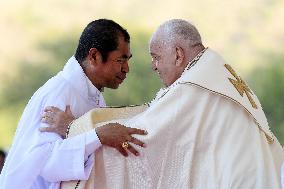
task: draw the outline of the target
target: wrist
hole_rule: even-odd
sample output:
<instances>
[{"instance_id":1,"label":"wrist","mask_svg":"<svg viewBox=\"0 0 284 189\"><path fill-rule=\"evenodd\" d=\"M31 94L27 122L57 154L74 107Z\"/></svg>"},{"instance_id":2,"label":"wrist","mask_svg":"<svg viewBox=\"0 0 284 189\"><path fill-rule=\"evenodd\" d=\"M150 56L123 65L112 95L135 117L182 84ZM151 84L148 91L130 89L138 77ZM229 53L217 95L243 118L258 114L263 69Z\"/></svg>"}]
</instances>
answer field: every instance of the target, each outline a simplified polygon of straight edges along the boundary
<instances>
[{"instance_id":1,"label":"wrist","mask_svg":"<svg viewBox=\"0 0 284 189\"><path fill-rule=\"evenodd\" d=\"M75 118L74 118L68 118L67 123L66 121L68 127L70 125L74 122Z\"/></svg>"},{"instance_id":2,"label":"wrist","mask_svg":"<svg viewBox=\"0 0 284 189\"><path fill-rule=\"evenodd\" d=\"M98 137L98 139L99 139L101 144L103 145L104 144L102 132L102 128L101 127L97 127L96 129L95 127L95 131Z\"/></svg>"}]
</instances>

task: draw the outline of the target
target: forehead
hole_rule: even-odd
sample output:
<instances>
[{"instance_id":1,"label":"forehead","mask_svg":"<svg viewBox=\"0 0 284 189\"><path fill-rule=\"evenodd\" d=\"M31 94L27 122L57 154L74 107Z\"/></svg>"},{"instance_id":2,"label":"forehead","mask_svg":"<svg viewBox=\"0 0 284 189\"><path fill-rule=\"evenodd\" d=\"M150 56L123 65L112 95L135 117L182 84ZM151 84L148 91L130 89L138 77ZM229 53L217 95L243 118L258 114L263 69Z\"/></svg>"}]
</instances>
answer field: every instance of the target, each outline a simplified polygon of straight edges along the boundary
<instances>
[{"instance_id":1,"label":"forehead","mask_svg":"<svg viewBox=\"0 0 284 189\"><path fill-rule=\"evenodd\" d=\"M170 48L168 43L164 40L159 39L155 40L151 40L150 44L149 49L151 55L161 55L169 52Z\"/></svg>"},{"instance_id":2,"label":"forehead","mask_svg":"<svg viewBox=\"0 0 284 189\"><path fill-rule=\"evenodd\" d=\"M125 41L123 37L119 37L118 42L118 46L116 50L110 52L110 55L119 56L125 56L130 57L131 55L130 45L129 43Z\"/></svg>"},{"instance_id":3,"label":"forehead","mask_svg":"<svg viewBox=\"0 0 284 189\"><path fill-rule=\"evenodd\" d=\"M167 46L167 42L166 35L165 35L163 30L162 29L158 29L152 36L150 40L149 46L150 52L154 51L156 52L160 52L166 49L168 45Z\"/></svg>"},{"instance_id":4,"label":"forehead","mask_svg":"<svg viewBox=\"0 0 284 189\"><path fill-rule=\"evenodd\" d=\"M156 38L152 38L150 41L149 48L151 53L152 51L155 52L163 50L162 49L162 41L161 40Z\"/></svg>"}]
</instances>

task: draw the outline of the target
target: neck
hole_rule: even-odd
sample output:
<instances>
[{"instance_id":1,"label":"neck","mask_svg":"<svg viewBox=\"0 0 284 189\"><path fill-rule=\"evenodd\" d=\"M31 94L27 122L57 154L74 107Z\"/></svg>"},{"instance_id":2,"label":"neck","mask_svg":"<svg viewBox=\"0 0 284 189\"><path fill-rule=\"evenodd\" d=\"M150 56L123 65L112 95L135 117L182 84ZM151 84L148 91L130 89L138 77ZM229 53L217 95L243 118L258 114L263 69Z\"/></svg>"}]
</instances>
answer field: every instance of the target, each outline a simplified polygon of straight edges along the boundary
<instances>
[{"instance_id":1,"label":"neck","mask_svg":"<svg viewBox=\"0 0 284 189\"><path fill-rule=\"evenodd\" d=\"M103 87L98 83L101 83L94 78L91 80L89 76L86 74L88 78L91 82L99 91L103 91Z\"/></svg>"},{"instance_id":2,"label":"neck","mask_svg":"<svg viewBox=\"0 0 284 189\"><path fill-rule=\"evenodd\" d=\"M92 70L88 69L88 66L86 62L81 62L83 63L79 63L83 70L86 76L91 82L99 91L103 91L103 88L100 81L97 77L94 77L95 74L94 74Z\"/></svg>"},{"instance_id":3,"label":"neck","mask_svg":"<svg viewBox=\"0 0 284 189\"><path fill-rule=\"evenodd\" d=\"M191 66L187 64L191 64L191 62L199 53L205 49L206 48L202 45L204 44L198 44L194 46L188 50L187 55L185 61L184 69L189 66Z\"/></svg>"},{"instance_id":4,"label":"neck","mask_svg":"<svg viewBox=\"0 0 284 189\"><path fill-rule=\"evenodd\" d=\"M205 49L206 48L202 45L204 44L198 44L194 46L190 49L189 57L188 55L188 61L186 62L189 62L193 60L201 51Z\"/></svg>"}]
</instances>

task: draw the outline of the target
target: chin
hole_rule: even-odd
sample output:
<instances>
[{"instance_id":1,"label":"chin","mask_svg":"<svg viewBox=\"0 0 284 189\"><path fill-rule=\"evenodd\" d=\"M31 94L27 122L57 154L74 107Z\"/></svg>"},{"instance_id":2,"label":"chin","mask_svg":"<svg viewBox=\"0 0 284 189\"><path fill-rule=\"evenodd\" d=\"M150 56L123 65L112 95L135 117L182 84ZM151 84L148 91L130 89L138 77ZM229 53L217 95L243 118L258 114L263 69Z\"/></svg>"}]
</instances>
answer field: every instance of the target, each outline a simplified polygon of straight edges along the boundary
<instances>
[{"instance_id":1,"label":"chin","mask_svg":"<svg viewBox=\"0 0 284 189\"><path fill-rule=\"evenodd\" d=\"M168 87L174 83L175 82L164 82L164 84L167 88Z\"/></svg>"},{"instance_id":2,"label":"chin","mask_svg":"<svg viewBox=\"0 0 284 189\"><path fill-rule=\"evenodd\" d=\"M168 87L174 83L178 78L168 78L162 82L164 83L166 87Z\"/></svg>"},{"instance_id":3,"label":"chin","mask_svg":"<svg viewBox=\"0 0 284 189\"><path fill-rule=\"evenodd\" d=\"M169 82L169 81L162 80L162 84L163 83L165 87L167 87L171 85Z\"/></svg>"},{"instance_id":4,"label":"chin","mask_svg":"<svg viewBox=\"0 0 284 189\"><path fill-rule=\"evenodd\" d=\"M110 86L107 88L116 89L120 86L118 85L111 85L113 86Z\"/></svg>"}]
</instances>

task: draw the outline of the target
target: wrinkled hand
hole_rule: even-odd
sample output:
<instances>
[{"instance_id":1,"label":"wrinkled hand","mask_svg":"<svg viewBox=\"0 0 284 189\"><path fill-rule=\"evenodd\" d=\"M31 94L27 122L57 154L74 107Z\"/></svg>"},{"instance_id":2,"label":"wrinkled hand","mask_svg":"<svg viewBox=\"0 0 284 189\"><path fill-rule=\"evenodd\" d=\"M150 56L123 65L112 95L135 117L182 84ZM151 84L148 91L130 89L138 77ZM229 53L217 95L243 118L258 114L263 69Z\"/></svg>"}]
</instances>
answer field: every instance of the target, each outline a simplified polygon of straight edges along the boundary
<instances>
[{"instance_id":1,"label":"wrinkled hand","mask_svg":"<svg viewBox=\"0 0 284 189\"><path fill-rule=\"evenodd\" d=\"M98 136L102 144L102 145L106 145L112 147L116 149L123 155L127 157L128 155L128 151L132 153L137 156L139 155L138 151L129 143L131 143L144 147L146 146L143 142L131 136L132 134L145 135L147 134L147 131L141 130L139 129L126 127L120 124L116 123L111 123L104 125L95 129ZM125 142L127 142L129 146L124 147L121 145Z\"/></svg>"},{"instance_id":2,"label":"wrinkled hand","mask_svg":"<svg viewBox=\"0 0 284 189\"><path fill-rule=\"evenodd\" d=\"M43 127L39 129L42 132L51 132L56 133L62 137L63 138L65 138L66 132L69 125L75 118L72 113L69 105L67 105L65 111L63 111L56 107L50 106L45 108L42 116L41 121L50 125L50 127Z\"/></svg>"}]
</instances>

